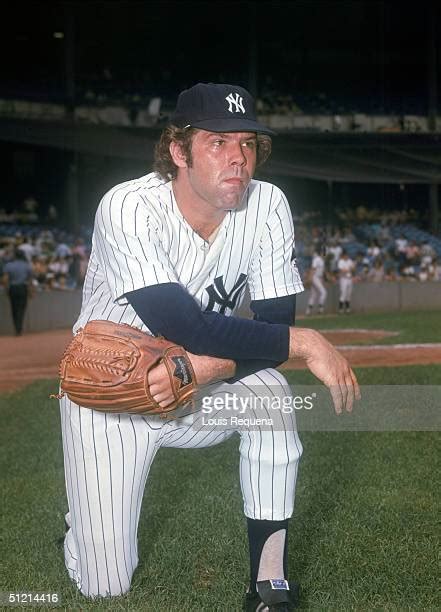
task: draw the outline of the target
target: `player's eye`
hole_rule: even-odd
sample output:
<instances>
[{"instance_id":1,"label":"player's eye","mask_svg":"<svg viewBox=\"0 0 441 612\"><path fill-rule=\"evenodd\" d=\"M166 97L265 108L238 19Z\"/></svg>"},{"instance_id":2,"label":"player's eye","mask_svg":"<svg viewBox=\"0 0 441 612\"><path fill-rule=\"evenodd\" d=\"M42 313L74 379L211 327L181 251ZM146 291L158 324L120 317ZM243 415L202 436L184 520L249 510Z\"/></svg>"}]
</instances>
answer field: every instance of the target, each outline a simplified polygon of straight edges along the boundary
<instances>
[{"instance_id":1,"label":"player's eye","mask_svg":"<svg viewBox=\"0 0 441 612\"><path fill-rule=\"evenodd\" d=\"M221 146L225 141L222 139L217 139L212 143L216 146Z\"/></svg>"},{"instance_id":2,"label":"player's eye","mask_svg":"<svg viewBox=\"0 0 441 612\"><path fill-rule=\"evenodd\" d=\"M244 142L242 146L245 148L250 148L248 149L254 150L256 147L256 142L255 140L252 140Z\"/></svg>"}]
</instances>

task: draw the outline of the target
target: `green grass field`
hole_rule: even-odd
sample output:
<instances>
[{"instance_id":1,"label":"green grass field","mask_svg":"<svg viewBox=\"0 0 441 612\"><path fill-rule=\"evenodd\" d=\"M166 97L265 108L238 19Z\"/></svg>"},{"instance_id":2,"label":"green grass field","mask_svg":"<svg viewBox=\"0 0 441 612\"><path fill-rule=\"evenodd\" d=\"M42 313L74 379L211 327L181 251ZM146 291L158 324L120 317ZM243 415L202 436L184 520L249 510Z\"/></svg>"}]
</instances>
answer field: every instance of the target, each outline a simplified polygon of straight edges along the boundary
<instances>
[{"instance_id":1,"label":"green grass field","mask_svg":"<svg viewBox=\"0 0 441 612\"><path fill-rule=\"evenodd\" d=\"M3 565L0 580L0 591L59 591L62 596L64 610L205 611L240 611L248 576L248 553L238 474L238 437L212 449L189 451L166 449L159 451L148 482L139 529L140 563L128 596L94 603L83 598L69 581L58 541L63 534L66 508L58 403L47 396L57 388L56 381L42 381L16 393L0 395L2 504L1 523ZM289 533L290 577L300 582L302 590L301 609L322 611L441 610L440 556L441 514L441 432L302 432L304 452L299 471L296 506ZM441 315L437 313L409 313L405 314L310 318L306 324L319 328L352 327L396 329L402 332L398 342L441 341ZM392 368L358 368L356 372L361 385L441 385L441 365ZM291 384L308 384L315 381L307 371L286 372Z\"/></svg>"},{"instance_id":2,"label":"green grass field","mask_svg":"<svg viewBox=\"0 0 441 612\"><path fill-rule=\"evenodd\" d=\"M371 313L334 316L316 316L299 319L298 325L318 329L340 329L344 328L361 329L382 329L399 332L399 336L391 336L374 342L378 344L441 342L441 311L412 311L406 312Z\"/></svg>"}]
</instances>

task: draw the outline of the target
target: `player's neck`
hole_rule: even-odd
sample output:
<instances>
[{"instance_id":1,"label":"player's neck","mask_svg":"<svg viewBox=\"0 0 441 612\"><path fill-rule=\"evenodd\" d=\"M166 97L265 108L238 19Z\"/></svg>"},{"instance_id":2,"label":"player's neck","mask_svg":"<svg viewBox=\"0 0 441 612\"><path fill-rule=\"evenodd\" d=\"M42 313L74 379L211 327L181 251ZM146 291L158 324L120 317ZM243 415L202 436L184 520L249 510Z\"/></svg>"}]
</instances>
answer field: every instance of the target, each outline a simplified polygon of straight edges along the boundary
<instances>
[{"instance_id":1,"label":"player's neck","mask_svg":"<svg viewBox=\"0 0 441 612\"><path fill-rule=\"evenodd\" d=\"M208 240L215 230L221 224L228 211L218 209L210 208L205 201L197 198L193 192L189 193L186 185L177 181L173 181L172 185L176 203L182 215L195 232L205 240Z\"/></svg>"}]
</instances>

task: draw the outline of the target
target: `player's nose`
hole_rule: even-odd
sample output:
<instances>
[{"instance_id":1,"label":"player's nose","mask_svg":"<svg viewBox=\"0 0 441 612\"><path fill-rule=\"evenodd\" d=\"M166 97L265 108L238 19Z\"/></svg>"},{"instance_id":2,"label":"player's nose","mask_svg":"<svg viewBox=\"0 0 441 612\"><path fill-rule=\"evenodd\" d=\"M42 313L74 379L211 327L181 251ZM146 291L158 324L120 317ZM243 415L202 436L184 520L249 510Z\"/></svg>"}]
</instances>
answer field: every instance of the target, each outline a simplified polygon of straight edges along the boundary
<instances>
[{"instance_id":1,"label":"player's nose","mask_svg":"<svg viewBox=\"0 0 441 612\"><path fill-rule=\"evenodd\" d=\"M230 144L231 146L229 153L229 160L231 164L241 165L245 165L247 161L244 151L243 146L239 143Z\"/></svg>"}]
</instances>

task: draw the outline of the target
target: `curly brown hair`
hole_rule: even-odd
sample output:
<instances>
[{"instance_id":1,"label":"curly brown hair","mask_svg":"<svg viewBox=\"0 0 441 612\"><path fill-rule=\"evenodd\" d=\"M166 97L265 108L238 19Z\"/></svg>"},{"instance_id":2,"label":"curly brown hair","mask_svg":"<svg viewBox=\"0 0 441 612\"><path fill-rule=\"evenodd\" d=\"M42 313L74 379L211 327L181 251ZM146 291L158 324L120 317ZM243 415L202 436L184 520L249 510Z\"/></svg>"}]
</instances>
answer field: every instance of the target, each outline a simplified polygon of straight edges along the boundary
<instances>
[{"instance_id":1,"label":"curly brown hair","mask_svg":"<svg viewBox=\"0 0 441 612\"><path fill-rule=\"evenodd\" d=\"M168 180L176 179L177 173L177 167L173 161L170 152L170 144L173 140L180 145L182 150L185 155L186 161L190 168L192 164L192 143L193 137L197 130L196 128L180 128L174 125L170 125L165 127L155 148L154 157L154 171L161 175L163 179ZM261 166L268 158L271 152L272 144L271 137L263 134L257 134L257 158L256 167Z\"/></svg>"}]
</instances>

